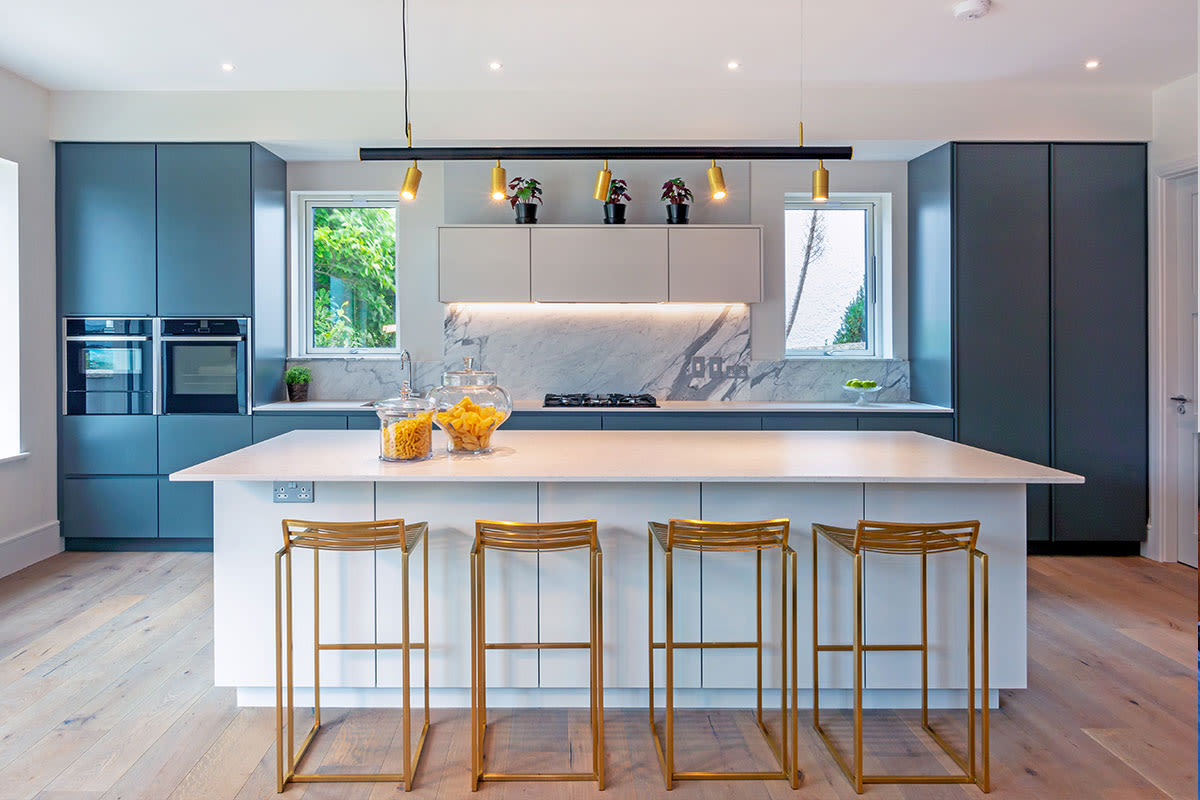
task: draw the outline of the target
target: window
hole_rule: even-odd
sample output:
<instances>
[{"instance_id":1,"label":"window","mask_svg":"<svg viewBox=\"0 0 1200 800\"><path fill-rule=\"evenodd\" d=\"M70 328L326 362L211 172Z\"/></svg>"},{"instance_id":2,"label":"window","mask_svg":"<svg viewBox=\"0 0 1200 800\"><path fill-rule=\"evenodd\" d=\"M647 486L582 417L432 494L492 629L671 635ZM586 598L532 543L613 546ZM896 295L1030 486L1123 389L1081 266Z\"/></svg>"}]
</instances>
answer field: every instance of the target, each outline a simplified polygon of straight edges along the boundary
<instances>
[{"instance_id":1,"label":"window","mask_svg":"<svg viewBox=\"0 0 1200 800\"><path fill-rule=\"evenodd\" d=\"M0 460L11 459L20 453L20 365L19 254L18 164L0 158L0 283L6 288L0 296L0 338L5 344L0 350L0 373L5 376L6 390L0 394Z\"/></svg>"},{"instance_id":2,"label":"window","mask_svg":"<svg viewBox=\"0 0 1200 800\"><path fill-rule=\"evenodd\" d=\"M788 197L785 207L785 352L788 357L846 356L873 357L882 354L876 255L880 244L879 218L882 199L878 197L843 198L820 203Z\"/></svg>"},{"instance_id":3,"label":"window","mask_svg":"<svg viewBox=\"0 0 1200 800\"><path fill-rule=\"evenodd\" d=\"M398 351L396 306L396 202L393 196L366 196L340 197L308 195L300 197L296 208L302 234L298 270L296 316L299 320L297 357L317 357L325 355L369 354L389 355Z\"/></svg>"}]
</instances>

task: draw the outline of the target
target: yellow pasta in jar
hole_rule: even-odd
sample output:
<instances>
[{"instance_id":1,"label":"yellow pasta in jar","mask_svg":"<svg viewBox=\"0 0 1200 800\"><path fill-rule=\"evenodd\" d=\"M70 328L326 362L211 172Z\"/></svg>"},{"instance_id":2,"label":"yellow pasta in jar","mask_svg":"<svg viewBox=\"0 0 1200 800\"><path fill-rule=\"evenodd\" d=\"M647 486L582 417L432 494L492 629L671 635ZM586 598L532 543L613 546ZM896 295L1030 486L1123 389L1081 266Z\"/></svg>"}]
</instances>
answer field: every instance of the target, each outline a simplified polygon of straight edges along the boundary
<instances>
[{"instance_id":1,"label":"yellow pasta in jar","mask_svg":"<svg viewBox=\"0 0 1200 800\"><path fill-rule=\"evenodd\" d=\"M506 419L504 413L491 406L481 406L467 396L450 408L436 414L435 419L451 440L452 449L458 451L476 451L489 449L492 432Z\"/></svg>"},{"instance_id":2,"label":"yellow pasta in jar","mask_svg":"<svg viewBox=\"0 0 1200 800\"><path fill-rule=\"evenodd\" d=\"M418 415L410 418L384 424L381 429L382 443L382 451L385 458L392 460L415 460L429 457L432 452L432 412Z\"/></svg>"}]
</instances>

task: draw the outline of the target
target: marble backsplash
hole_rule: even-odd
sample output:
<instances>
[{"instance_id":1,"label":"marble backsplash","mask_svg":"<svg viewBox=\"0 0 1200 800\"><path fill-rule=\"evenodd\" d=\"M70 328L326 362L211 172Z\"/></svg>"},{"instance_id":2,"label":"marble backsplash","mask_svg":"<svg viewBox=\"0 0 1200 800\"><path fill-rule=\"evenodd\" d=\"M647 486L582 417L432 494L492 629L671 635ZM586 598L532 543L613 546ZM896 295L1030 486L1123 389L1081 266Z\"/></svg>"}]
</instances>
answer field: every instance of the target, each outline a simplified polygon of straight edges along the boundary
<instances>
[{"instance_id":1,"label":"marble backsplash","mask_svg":"<svg viewBox=\"0 0 1200 800\"><path fill-rule=\"evenodd\" d=\"M835 401L852 399L841 385L850 378L874 379L884 387L877 398L885 402L909 399L909 366L907 361L837 357L770 361L751 361L749 311L745 305L686 306L577 305L568 309L540 304L448 305L444 325L444 360L414 362L414 383L419 389L437 385L444 368L458 368L465 356L475 357L477 365L497 372L500 383L518 400L539 400L546 392L647 392L665 400L734 400ZM407 373L395 358L290 360L309 367L314 375L309 397L322 400L371 399L394 396Z\"/></svg>"}]
</instances>

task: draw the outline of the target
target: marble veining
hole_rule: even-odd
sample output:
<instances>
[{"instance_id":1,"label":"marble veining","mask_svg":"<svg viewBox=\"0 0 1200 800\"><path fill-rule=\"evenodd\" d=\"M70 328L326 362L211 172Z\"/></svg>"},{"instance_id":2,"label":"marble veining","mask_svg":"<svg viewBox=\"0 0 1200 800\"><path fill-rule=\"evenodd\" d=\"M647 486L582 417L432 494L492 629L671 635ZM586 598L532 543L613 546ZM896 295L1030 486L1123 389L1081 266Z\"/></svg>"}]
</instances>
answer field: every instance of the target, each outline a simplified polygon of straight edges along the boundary
<instances>
[{"instance_id":1,"label":"marble veining","mask_svg":"<svg viewBox=\"0 0 1200 800\"><path fill-rule=\"evenodd\" d=\"M753 361L750 357L750 309L744 305L687 306L579 305L564 308L540 304L448 305L444 318L444 360L414 362L414 383L422 389L438 384L443 370L461 366L463 357L474 357L477 364L497 372L499 381L516 399L533 400L548 392L648 392L663 400L843 401L854 398L841 387L850 378L874 379L883 386L878 401L905 401L909 399L909 364L902 360L830 358ZM292 360L314 371L310 397L315 400L368 399L395 396L404 377L397 358Z\"/></svg>"}]
</instances>

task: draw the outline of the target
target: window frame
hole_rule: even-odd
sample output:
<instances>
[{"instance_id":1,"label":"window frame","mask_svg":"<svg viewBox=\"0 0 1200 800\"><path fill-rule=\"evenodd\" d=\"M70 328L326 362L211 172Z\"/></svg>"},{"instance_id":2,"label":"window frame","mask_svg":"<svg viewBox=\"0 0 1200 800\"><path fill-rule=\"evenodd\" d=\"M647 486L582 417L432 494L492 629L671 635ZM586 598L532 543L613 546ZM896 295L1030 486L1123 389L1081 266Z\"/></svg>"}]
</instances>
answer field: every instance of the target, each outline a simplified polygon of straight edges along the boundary
<instances>
[{"instance_id":1,"label":"window frame","mask_svg":"<svg viewBox=\"0 0 1200 800\"><path fill-rule=\"evenodd\" d=\"M313 259L313 211L317 208L393 208L395 212L397 245L399 236L399 195L394 192L362 192L346 193L324 192L293 192L292 203L293 241L294 253L291 281L294 288L290 298L289 313L291 320L291 343L289 357L300 359L343 358L395 358L402 354L399 295L399 247L396 248L396 293L394 301L396 333L394 346L385 348L361 347L317 348L313 346L313 304L312 281Z\"/></svg>"},{"instance_id":2,"label":"window frame","mask_svg":"<svg viewBox=\"0 0 1200 800\"><path fill-rule=\"evenodd\" d=\"M811 199L811 194L787 193L784 205L785 217L784 228L786 237L786 211L798 210L862 209L867 215L865 235L865 283L864 318L866 322L868 347L864 350L840 351L823 348L788 349L786 338L783 343L783 360L822 359L884 359L891 348L884 343L884 314L882 268L881 254L885 253L883 237L886 223L883 217L891 211L887 195L866 193L831 194L827 202L816 202ZM785 323L788 298L786 294L788 264L785 256L784 271L784 291Z\"/></svg>"}]
</instances>

